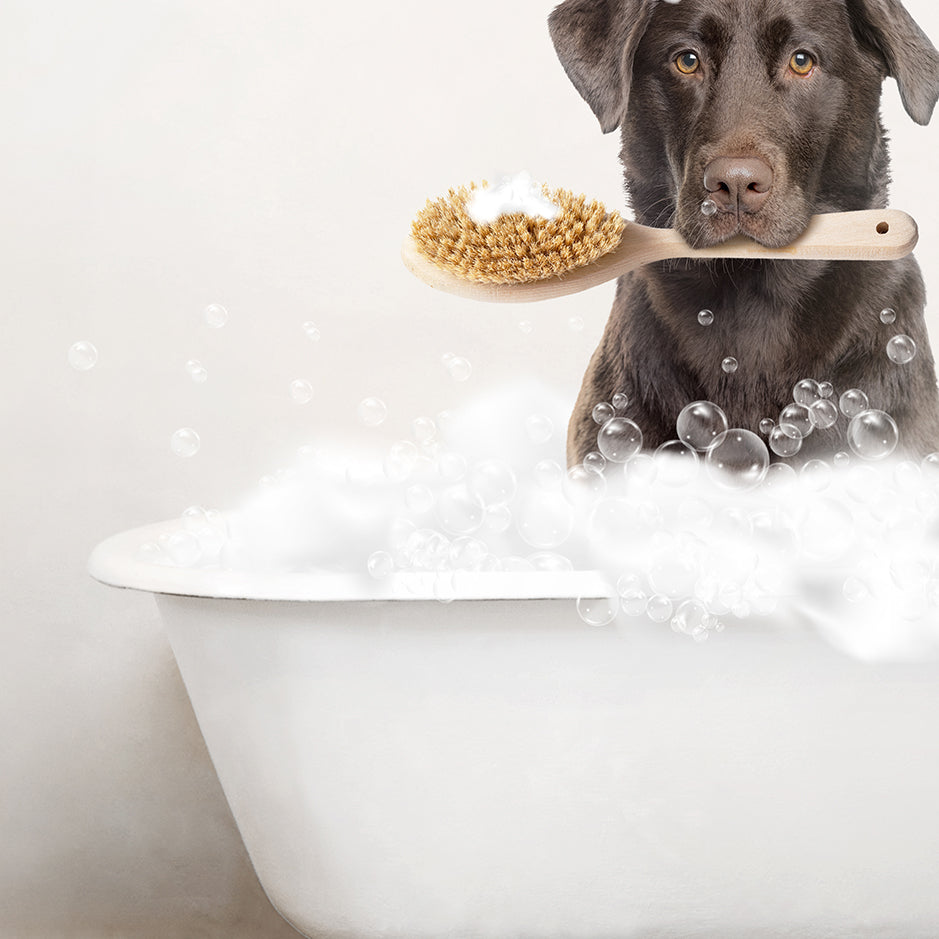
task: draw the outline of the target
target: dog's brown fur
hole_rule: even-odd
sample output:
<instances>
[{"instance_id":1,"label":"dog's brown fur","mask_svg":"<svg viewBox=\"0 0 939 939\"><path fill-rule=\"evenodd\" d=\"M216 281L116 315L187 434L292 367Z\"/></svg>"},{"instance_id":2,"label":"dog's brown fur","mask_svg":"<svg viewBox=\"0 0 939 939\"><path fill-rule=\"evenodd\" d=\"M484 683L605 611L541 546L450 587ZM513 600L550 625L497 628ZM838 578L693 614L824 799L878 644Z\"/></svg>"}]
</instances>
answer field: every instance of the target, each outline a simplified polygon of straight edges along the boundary
<instances>
[{"instance_id":1,"label":"dog's brown fur","mask_svg":"<svg viewBox=\"0 0 939 939\"><path fill-rule=\"evenodd\" d=\"M939 54L897 0L566 0L549 17L550 32L564 68L607 132L620 127L626 192L639 223L677 228L692 246L713 245L741 232L766 245L781 246L795 239L813 213L885 207L888 181L887 146L879 114L880 88L885 75L896 77L905 107L915 122L927 123L939 94ZM762 418L777 418L801 378L831 381L838 393L857 386L898 422L902 450L919 457L939 448L939 394L923 314L925 295L918 264L908 258L894 262L666 262L646 267L620 279L611 316L586 373L569 427L568 461L575 465L597 447L593 407L622 391L630 397L627 415L640 424L647 449L674 438L676 417L687 402L708 399L724 408L731 425L756 431ZM772 188L758 206L702 215L705 168L720 157L756 159L772 169ZM844 450L844 420L807 438L799 458ZM908 365L895 365L884 352L889 337L904 332L915 340L919 354ZM810 51L817 66L804 78L789 70L790 57L798 50ZM698 55L699 69L688 76L675 67L675 56L689 48ZM696 313L706 307L716 314L712 327L699 326ZM878 313L889 306L897 311L896 323L885 327ZM738 371L727 375L720 366L726 355L738 359Z\"/></svg>"}]
</instances>

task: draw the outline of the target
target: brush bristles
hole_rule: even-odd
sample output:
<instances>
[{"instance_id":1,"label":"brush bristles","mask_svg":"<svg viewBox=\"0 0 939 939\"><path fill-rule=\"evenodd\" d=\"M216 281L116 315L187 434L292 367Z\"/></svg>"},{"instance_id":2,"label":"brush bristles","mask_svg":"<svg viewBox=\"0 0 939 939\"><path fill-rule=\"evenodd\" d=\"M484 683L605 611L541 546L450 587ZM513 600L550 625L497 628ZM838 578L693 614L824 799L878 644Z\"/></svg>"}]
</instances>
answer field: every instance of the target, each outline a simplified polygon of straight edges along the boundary
<instances>
[{"instance_id":1,"label":"brush bristles","mask_svg":"<svg viewBox=\"0 0 939 939\"><path fill-rule=\"evenodd\" d=\"M601 203L563 189L551 190L543 188L544 195L560 206L561 212L552 220L518 214L503 215L492 223L479 224L466 212L466 205L477 186L472 184L449 192L447 197L428 203L412 223L412 235L421 252L436 264L465 279L489 283L524 283L556 276L591 263L614 248L620 241L625 222L617 212L607 212Z\"/></svg>"}]
</instances>

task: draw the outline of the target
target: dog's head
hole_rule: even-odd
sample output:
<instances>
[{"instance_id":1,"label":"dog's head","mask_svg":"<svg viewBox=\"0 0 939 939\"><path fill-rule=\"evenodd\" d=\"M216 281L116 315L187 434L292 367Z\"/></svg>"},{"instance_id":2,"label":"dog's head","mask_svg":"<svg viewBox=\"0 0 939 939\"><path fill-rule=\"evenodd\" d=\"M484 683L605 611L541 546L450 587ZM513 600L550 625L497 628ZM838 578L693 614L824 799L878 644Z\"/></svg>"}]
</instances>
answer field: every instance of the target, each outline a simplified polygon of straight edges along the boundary
<instances>
[{"instance_id":1,"label":"dog's head","mask_svg":"<svg viewBox=\"0 0 939 939\"><path fill-rule=\"evenodd\" d=\"M549 17L551 36L566 73L597 116L605 133L621 128L627 190L638 219L650 225L674 225L693 247L712 246L740 232L772 248L788 244L803 231L812 213L878 207L886 200L887 154L879 117L880 88L885 75L896 78L905 108L917 123L928 123L939 93L939 54L898 0L565 0Z\"/></svg>"}]
</instances>

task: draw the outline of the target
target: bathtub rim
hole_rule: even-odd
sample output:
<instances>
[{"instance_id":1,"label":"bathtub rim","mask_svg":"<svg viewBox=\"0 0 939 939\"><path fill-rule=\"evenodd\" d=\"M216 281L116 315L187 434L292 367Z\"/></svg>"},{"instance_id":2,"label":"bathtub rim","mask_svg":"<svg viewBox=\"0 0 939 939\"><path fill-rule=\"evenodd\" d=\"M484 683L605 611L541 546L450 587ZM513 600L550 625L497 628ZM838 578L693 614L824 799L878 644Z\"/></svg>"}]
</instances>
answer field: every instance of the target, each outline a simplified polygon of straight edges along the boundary
<instances>
[{"instance_id":1,"label":"bathtub rim","mask_svg":"<svg viewBox=\"0 0 939 939\"><path fill-rule=\"evenodd\" d=\"M94 548L88 560L88 573L98 582L113 587L167 595L223 599L316 602L332 601L425 600L520 600L549 599L572 600L615 596L615 592L600 572L592 570L553 571L508 571L397 572L378 580L364 572L232 570L210 566L178 567L139 560L139 548L183 527L179 518L125 530L103 540Z\"/></svg>"}]
</instances>

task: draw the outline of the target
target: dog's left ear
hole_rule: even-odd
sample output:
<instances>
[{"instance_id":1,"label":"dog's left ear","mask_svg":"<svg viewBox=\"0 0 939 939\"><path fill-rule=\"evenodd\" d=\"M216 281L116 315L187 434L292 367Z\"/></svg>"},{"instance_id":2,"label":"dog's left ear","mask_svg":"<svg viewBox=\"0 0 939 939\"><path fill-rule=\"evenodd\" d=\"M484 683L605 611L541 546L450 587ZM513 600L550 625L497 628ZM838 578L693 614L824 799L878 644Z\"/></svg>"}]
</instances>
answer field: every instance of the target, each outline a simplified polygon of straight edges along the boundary
<instances>
[{"instance_id":1,"label":"dog's left ear","mask_svg":"<svg viewBox=\"0 0 939 939\"><path fill-rule=\"evenodd\" d=\"M884 58L888 74L896 79L904 107L913 120L924 125L929 122L939 95L939 53L899 0L848 0L847 5L858 38L867 45L872 47Z\"/></svg>"},{"instance_id":2,"label":"dog's left ear","mask_svg":"<svg viewBox=\"0 0 939 939\"><path fill-rule=\"evenodd\" d=\"M549 31L559 58L569 78L596 115L605 134L620 126L627 107L635 50L646 28L655 0L565 0L549 16Z\"/></svg>"}]
</instances>

